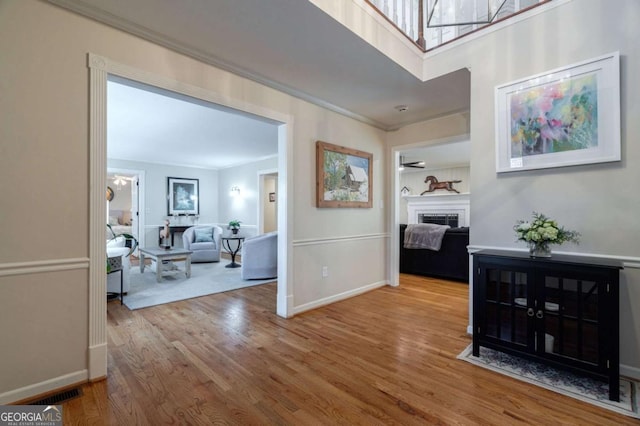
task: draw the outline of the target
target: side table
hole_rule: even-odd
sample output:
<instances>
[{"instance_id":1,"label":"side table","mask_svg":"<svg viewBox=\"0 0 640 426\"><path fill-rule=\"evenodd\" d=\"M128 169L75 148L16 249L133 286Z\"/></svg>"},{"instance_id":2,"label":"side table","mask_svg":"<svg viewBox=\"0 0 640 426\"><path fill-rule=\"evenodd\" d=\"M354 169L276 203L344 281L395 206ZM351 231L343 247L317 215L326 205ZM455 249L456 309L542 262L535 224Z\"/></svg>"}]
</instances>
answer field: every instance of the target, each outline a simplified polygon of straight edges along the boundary
<instances>
[{"instance_id":1,"label":"side table","mask_svg":"<svg viewBox=\"0 0 640 426\"><path fill-rule=\"evenodd\" d=\"M121 306L123 303L123 275L124 273L122 263L122 256L116 256L112 257L108 257L107 260L110 266L110 270L106 274L111 274L116 272L120 272L120 296ZM117 295L117 293L108 293L108 297L111 295Z\"/></svg>"},{"instance_id":2,"label":"side table","mask_svg":"<svg viewBox=\"0 0 640 426\"><path fill-rule=\"evenodd\" d=\"M231 263L225 266L227 268L236 268L241 266L241 264L236 263L235 260L236 255L240 250L243 242L245 238L243 237L221 237L221 242L224 249L230 254L232 259ZM234 250L231 248L230 241L237 241L237 244Z\"/></svg>"}]
</instances>

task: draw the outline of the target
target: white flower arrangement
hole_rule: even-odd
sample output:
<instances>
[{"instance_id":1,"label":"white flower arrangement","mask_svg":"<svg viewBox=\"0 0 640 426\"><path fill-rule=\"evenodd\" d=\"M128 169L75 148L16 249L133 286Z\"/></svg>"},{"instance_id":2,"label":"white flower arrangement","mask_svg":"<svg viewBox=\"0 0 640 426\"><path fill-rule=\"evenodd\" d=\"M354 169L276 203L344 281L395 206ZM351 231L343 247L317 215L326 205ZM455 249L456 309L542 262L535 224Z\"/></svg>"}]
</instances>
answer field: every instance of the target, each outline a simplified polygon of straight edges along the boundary
<instances>
[{"instance_id":1,"label":"white flower arrangement","mask_svg":"<svg viewBox=\"0 0 640 426\"><path fill-rule=\"evenodd\" d=\"M519 220L514 227L518 240L527 242L530 246L541 246L547 249L549 244L561 244L565 242L570 242L579 243L579 232L567 230L557 224L557 222L540 213L533 212L532 221Z\"/></svg>"}]
</instances>

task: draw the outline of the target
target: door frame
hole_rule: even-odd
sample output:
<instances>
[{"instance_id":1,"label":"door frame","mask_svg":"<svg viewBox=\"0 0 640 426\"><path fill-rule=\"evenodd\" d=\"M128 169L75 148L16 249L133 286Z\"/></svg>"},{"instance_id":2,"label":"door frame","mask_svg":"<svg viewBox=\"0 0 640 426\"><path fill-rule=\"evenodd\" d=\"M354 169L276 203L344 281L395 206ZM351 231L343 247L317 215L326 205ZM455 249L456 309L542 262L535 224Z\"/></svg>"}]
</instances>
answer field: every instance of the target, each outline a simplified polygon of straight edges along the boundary
<instances>
[{"instance_id":1,"label":"door frame","mask_svg":"<svg viewBox=\"0 0 640 426\"><path fill-rule=\"evenodd\" d=\"M265 177L270 175L274 175L278 176L278 167L273 169L261 170L257 172L258 176L258 190L257 223L258 227L257 234L260 235L264 233L264 191ZM276 228L280 225L277 223Z\"/></svg>"},{"instance_id":2,"label":"door frame","mask_svg":"<svg viewBox=\"0 0 640 426\"><path fill-rule=\"evenodd\" d=\"M145 216L144 212L146 211L145 202L145 170L138 170L114 167L107 167L107 173L119 173L131 175L136 175L138 183L137 194L138 198L137 203L138 216L134 218L137 228L137 234L132 230L132 234L137 238L139 247L146 247L145 236ZM133 253L137 255L137 250Z\"/></svg>"},{"instance_id":3,"label":"door frame","mask_svg":"<svg viewBox=\"0 0 640 426\"><path fill-rule=\"evenodd\" d=\"M88 287L89 299L88 373L90 381L107 377L107 322L105 298L106 288L105 260L106 256L105 232L106 216L106 199L105 195L107 160L107 83L110 75L161 88L217 104L260 117L277 125L278 149L278 232L278 272L276 314L286 318L293 316L293 293L292 230L293 204L288 201L292 199L293 177L293 116L253 104L234 96L224 96L216 92L122 64L100 55L88 53L89 83L89 273Z\"/></svg>"}]
</instances>

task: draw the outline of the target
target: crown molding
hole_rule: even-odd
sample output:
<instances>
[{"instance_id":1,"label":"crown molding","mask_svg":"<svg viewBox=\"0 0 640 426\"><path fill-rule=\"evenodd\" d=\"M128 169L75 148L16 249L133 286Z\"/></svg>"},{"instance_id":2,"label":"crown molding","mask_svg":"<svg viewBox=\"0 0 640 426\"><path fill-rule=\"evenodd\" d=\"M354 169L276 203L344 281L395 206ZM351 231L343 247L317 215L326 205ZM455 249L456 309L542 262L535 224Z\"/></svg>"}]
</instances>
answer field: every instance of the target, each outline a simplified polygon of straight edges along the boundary
<instances>
[{"instance_id":1,"label":"crown molding","mask_svg":"<svg viewBox=\"0 0 640 426\"><path fill-rule=\"evenodd\" d=\"M87 4L80 0L46 0L50 3L70 11L131 34L202 62L271 88L297 98L385 131L393 130L399 126L390 126L340 107L299 90L276 82L260 75L222 60L201 50L193 48L172 38L137 24L93 6Z\"/></svg>"}]
</instances>

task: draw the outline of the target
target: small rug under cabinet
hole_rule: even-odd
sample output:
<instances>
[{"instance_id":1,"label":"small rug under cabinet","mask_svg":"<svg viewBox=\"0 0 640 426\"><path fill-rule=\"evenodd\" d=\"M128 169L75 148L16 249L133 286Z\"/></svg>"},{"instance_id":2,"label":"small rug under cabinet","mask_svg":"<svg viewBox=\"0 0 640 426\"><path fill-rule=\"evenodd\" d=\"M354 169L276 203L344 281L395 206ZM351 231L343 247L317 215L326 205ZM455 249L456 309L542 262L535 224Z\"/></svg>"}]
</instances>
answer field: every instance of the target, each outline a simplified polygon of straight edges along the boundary
<instances>
[{"instance_id":1,"label":"small rug under cabinet","mask_svg":"<svg viewBox=\"0 0 640 426\"><path fill-rule=\"evenodd\" d=\"M561 394L631 417L640 419L638 408L637 394L640 389L640 382L621 376L620 381L620 402L610 401L608 397L608 387L607 383L554 368L541 363L534 362L487 348L480 346L480 357L473 357L471 344L456 358L470 363Z\"/></svg>"}]
</instances>

